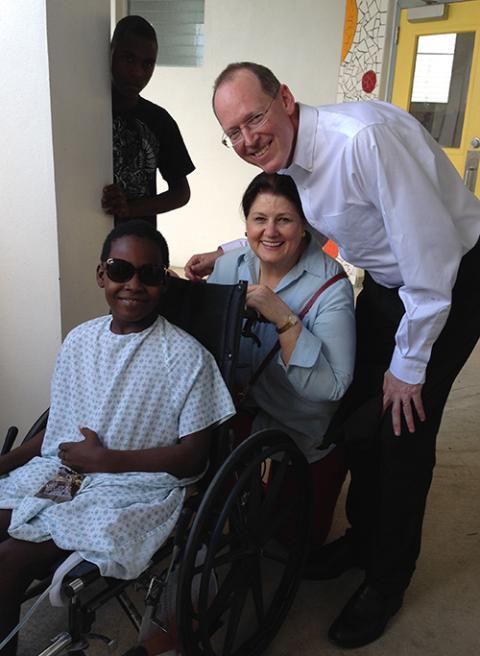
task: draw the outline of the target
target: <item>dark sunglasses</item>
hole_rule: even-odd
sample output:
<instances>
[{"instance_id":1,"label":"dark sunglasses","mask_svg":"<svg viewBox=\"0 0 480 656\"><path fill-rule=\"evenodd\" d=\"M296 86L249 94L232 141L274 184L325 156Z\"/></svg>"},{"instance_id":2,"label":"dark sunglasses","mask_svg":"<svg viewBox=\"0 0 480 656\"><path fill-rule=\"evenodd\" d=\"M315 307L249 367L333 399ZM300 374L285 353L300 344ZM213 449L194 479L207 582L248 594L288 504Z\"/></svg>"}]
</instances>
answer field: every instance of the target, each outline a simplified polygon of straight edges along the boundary
<instances>
[{"instance_id":1,"label":"dark sunglasses","mask_svg":"<svg viewBox=\"0 0 480 656\"><path fill-rule=\"evenodd\" d=\"M164 265L146 264L138 268L134 267L131 263L122 259L110 258L103 264L108 278L114 282L122 283L132 279L136 272L139 280L143 284L149 286L160 286L165 282L166 274L166 269Z\"/></svg>"}]
</instances>

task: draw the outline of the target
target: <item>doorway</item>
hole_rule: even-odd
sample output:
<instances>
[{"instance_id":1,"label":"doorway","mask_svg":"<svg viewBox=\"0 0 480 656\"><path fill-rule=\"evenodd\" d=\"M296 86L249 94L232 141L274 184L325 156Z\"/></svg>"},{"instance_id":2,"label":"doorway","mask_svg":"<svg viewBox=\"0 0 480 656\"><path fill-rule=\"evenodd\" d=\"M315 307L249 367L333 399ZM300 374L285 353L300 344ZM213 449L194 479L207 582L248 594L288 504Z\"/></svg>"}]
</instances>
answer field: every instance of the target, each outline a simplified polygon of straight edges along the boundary
<instances>
[{"instance_id":1,"label":"doorway","mask_svg":"<svg viewBox=\"0 0 480 656\"><path fill-rule=\"evenodd\" d=\"M468 0L445 4L443 16L434 20L427 18L418 20L406 9L401 9L391 102L414 115L440 144L472 192L480 196L480 0Z\"/></svg>"}]
</instances>

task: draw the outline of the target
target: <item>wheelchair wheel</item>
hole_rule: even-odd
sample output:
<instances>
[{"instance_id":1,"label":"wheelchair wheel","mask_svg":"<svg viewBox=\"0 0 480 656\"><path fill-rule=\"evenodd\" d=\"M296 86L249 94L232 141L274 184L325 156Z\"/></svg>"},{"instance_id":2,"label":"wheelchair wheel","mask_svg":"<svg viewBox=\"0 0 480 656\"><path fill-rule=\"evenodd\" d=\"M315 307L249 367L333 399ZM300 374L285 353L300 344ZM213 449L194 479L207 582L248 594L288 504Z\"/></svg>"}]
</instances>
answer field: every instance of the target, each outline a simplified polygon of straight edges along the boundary
<instances>
[{"instance_id":1,"label":"wheelchair wheel","mask_svg":"<svg viewBox=\"0 0 480 656\"><path fill-rule=\"evenodd\" d=\"M307 553L311 513L311 493L307 462L292 440L281 431L267 430L252 435L231 453L213 479L203 499L190 532L181 566L177 594L177 623L183 656L203 655L214 656L254 656L263 652L278 631L295 597ZM202 549L205 553L201 560L197 556Z\"/></svg>"}]
</instances>

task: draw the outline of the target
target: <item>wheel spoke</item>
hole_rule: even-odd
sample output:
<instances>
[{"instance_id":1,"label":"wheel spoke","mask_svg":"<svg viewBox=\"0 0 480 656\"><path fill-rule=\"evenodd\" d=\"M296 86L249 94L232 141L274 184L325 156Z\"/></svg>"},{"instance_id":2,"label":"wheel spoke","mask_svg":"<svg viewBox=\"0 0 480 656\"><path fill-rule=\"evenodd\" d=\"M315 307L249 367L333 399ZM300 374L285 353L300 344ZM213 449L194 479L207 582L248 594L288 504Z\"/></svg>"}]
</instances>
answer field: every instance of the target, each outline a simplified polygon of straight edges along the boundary
<instances>
[{"instance_id":1,"label":"wheel spoke","mask_svg":"<svg viewBox=\"0 0 480 656\"><path fill-rule=\"evenodd\" d=\"M235 550L230 551L222 555L215 557L212 563L212 568L219 568L226 565L235 563L244 559L247 555L251 555L252 551L244 548L240 548Z\"/></svg>"},{"instance_id":2,"label":"wheel spoke","mask_svg":"<svg viewBox=\"0 0 480 656\"><path fill-rule=\"evenodd\" d=\"M245 516L242 512L242 509L238 501L233 507L231 512L229 516L230 527L245 544L248 544L249 539L248 534L248 530L245 521Z\"/></svg>"},{"instance_id":3,"label":"wheel spoke","mask_svg":"<svg viewBox=\"0 0 480 656\"><path fill-rule=\"evenodd\" d=\"M276 513L278 510L278 498L284 482L289 464L289 454L285 452L281 461L275 470L267 485L265 498L259 518L259 525L262 526L267 520L271 513Z\"/></svg>"},{"instance_id":4,"label":"wheel spoke","mask_svg":"<svg viewBox=\"0 0 480 656\"><path fill-rule=\"evenodd\" d=\"M288 505L276 510L269 518L269 519L262 524L261 533L262 539L262 543L266 543L270 539L276 535L280 527L285 524L287 520L292 518L295 505L295 500L292 500Z\"/></svg>"},{"instance_id":5,"label":"wheel spoke","mask_svg":"<svg viewBox=\"0 0 480 656\"><path fill-rule=\"evenodd\" d=\"M265 612L264 609L264 603L263 586L260 557L259 554L255 560L252 559L252 568L250 580L252 593L257 617L258 626L261 626L264 619Z\"/></svg>"},{"instance_id":6,"label":"wheel spoke","mask_svg":"<svg viewBox=\"0 0 480 656\"><path fill-rule=\"evenodd\" d=\"M262 503L263 489L261 477L261 471L260 467L256 467L251 476L250 480L247 519L247 525L250 532L255 532L258 525L261 503Z\"/></svg>"},{"instance_id":7,"label":"wheel spoke","mask_svg":"<svg viewBox=\"0 0 480 656\"><path fill-rule=\"evenodd\" d=\"M223 651L223 656L230 656L234 645L243 609L244 609L248 591L248 586L244 584L237 588L236 592L229 616Z\"/></svg>"},{"instance_id":8,"label":"wheel spoke","mask_svg":"<svg viewBox=\"0 0 480 656\"><path fill-rule=\"evenodd\" d=\"M241 560L252 553L252 550L239 544L238 537L230 534L221 536L221 540L219 540L215 546L216 555L210 565L211 569L219 568L228 564L232 564ZM202 561L200 564L194 566L191 571L192 579L194 575L203 574L205 567L205 562Z\"/></svg>"},{"instance_id":9,"label":"wheel spoke","mask_svg":"<svg viewBox=\"0 0 480 656\"><path fill-rule=\"evenodd\" d=\"M263 550L263 557L272 561L283 565L287 565L289 560L289 558L288 554L284 556L279 554L276 554L269 550L270 549L267 549Z\"/></svg>"},{"instance_id":10,"label":"wheel spoke","mask_svg":"<svg viewBox=\"0 0 480 656\"><path fill-rule=\"evenodd\" d=\"M231 606L233 599L233 594L240 584L243 578L243 573L242 568L237 567L229 570L229 571L222 582L216 595L206 612L206 615L208 619L208 626L214 625L225 611Z\"/></svg>"}]
</instances>

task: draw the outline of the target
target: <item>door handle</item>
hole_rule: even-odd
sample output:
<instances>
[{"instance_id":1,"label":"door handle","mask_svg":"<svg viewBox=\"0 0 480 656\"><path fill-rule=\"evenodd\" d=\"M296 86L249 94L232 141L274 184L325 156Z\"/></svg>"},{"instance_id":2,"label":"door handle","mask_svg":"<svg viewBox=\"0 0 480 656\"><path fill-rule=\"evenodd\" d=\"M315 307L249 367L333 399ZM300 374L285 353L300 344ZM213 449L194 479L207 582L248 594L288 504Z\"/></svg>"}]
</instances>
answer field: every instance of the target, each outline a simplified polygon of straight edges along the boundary
<instances>
[{"instance_id":1,"label":"door handle","mask_svg":"<svg viewBox=\"0 0 480 656\"><path fill-rule=\"evenodd\" d=\"M475 149L479 148L480 146L480 138L478 137L473 137L470 143L471 147Z\"/></svg>"},{"instance_id":2,"label":"door handle","mask_svg":"<svg viewBox=\"0 0 480 656\"><path fill-rule=\"evenodd\" d=\"M478 172L480 157L480 152L468 151L465 165L464 176L463 180L466 187L473 193L475 192L477 176Z\"/></svg>"}]
</instances>

